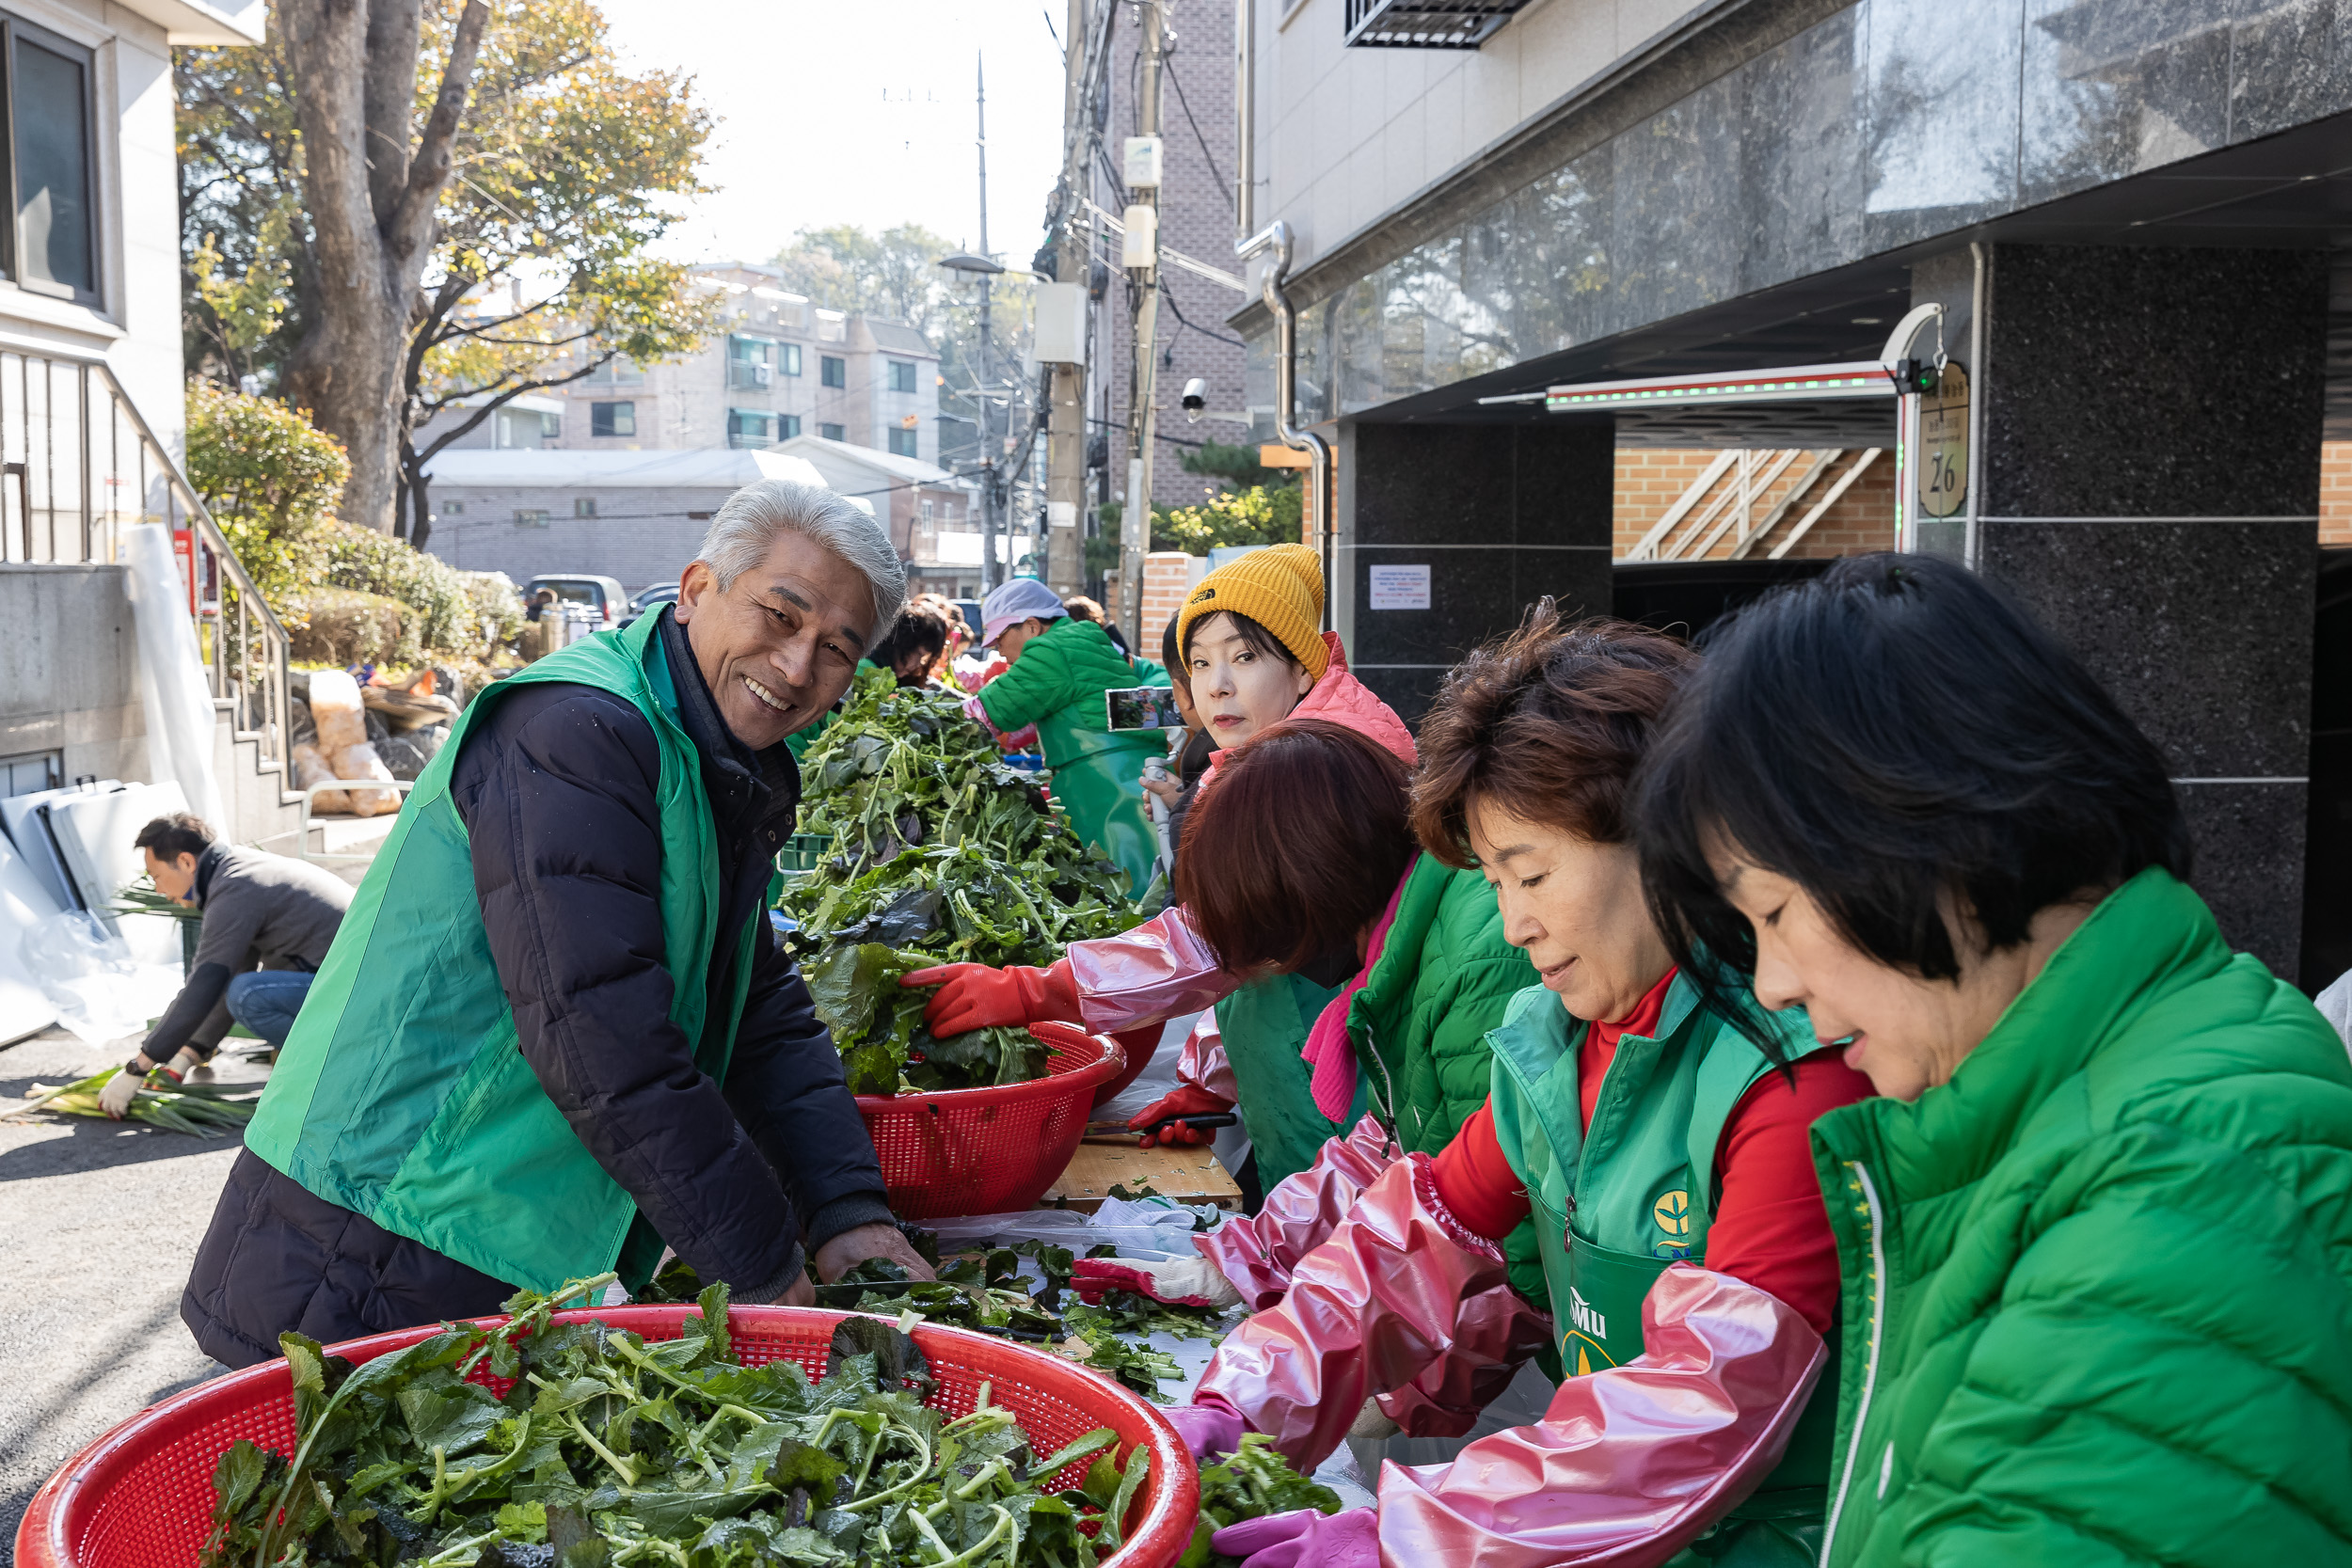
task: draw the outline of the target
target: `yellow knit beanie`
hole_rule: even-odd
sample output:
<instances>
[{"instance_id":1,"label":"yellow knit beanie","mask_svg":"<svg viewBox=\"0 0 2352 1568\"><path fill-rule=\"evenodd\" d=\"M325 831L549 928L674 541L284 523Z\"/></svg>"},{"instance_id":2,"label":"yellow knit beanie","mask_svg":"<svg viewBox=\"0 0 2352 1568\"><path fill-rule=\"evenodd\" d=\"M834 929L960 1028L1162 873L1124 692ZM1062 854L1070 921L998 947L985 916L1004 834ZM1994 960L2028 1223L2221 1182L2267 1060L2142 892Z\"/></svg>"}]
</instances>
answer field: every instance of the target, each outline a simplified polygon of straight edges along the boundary
<instances>
[{"instance_id":1,"label":"yellow knit beanie","mask_svg":"<svg viewBox=\"0 0 2352 1568\"><path fill-rule=\"evenodd\" d=\"M1315 552L1301 545L1284 544L1252 551L1205 577L1185 599L1177 623L1177 646L1183 651L1196 620L1222 611L1247 617L1266 629L1317 680L1329 666L1328 649L1319 631L1325 597L1321 563Z\"/></svg>"}]
</instances>

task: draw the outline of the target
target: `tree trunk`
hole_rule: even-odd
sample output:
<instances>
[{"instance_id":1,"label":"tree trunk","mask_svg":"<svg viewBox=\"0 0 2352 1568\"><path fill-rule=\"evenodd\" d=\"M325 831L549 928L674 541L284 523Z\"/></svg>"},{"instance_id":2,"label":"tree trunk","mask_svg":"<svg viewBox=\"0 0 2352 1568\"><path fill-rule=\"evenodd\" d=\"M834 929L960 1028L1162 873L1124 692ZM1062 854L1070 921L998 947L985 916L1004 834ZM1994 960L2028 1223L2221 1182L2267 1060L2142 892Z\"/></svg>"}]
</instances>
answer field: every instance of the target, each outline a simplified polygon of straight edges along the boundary
<instances>
[{"instance_id":1,"label":"tree trunk","mask_svg":"<svg viewBox=\"0 0 2352 1568\"><path fill-rule=\"evenodd\" d=\"M389 532L392 525L399 483L403 370L414 301L433 245L437 200L452 167L452 145L466 102L488 10L481 0L469 0L458 21L435 105L421 135L414 134L408 83L414 80L422 0L285 0L279 9L305 161L304 188L317 273L318 310L286 372L286 396L347 447L352 471L338 511L345 521Z\"/></svg>"}]
</instances>

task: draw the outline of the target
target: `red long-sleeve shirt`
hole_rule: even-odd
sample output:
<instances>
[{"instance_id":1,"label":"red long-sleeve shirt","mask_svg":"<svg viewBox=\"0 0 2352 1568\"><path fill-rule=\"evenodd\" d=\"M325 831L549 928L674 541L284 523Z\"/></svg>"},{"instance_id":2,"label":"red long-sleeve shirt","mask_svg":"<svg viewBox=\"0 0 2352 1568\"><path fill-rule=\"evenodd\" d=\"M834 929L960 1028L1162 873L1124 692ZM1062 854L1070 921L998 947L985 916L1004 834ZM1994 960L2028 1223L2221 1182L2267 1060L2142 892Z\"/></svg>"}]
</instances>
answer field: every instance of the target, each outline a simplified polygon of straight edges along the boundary
<instances>
[{"instance_id":1,"label":"red long-sleeve shirt","mask_svg":"<svg viewBox=\"0 0 2352 1568\"><path fill-rule=\"evenodd\" d=\"M1821 1114L1871 1094L1868 1079L1846 1067L1838 1051L1825 1048L1795 1062L1793 1079L1775 1070L1759 1079L1735 1106L1718 1146L1715 1173L1723 1195L1706 1242L1705 1266L1765 1291L1802 1315L1818 1333L1827 1334L1838 1294L1838 1259L1812 1157L1807 1129ZM1530 1212L1530 1197L1500 1149L1490 1101L1467 1119L1454 1140L1436 1157L1434 1175L1439 1196L1469 1229L1498 1241ZM1626 1018L1588 1028L1579 1054L1581 1121L1588 1127L1600 1086L1622 1036L1645 1036L1657 1026L1672 972Z\"/></svg>"}]
</instances>

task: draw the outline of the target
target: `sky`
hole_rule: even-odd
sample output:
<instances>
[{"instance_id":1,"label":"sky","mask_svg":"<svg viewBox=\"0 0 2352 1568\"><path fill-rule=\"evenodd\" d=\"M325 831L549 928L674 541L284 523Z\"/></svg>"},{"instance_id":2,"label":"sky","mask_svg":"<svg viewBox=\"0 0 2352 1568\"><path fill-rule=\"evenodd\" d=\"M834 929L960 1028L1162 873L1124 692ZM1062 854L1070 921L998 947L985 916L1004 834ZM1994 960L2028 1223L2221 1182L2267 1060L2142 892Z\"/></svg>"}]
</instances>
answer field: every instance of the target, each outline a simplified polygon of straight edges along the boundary
<instances>
[{"instance_id":1,"label":"sky","mask_svg":"<svg viewBox=\"0 0 2352 1568\"><path fill-rule=\"evenodd\" d=\"M706 181L723 189L698 201L660 248L680 261L766 260L803 228L852 223L874 230L914 221L969 249L979 244L975 110L976 64L984 56L987 92L988 244L1007 262L1024 266L1041 241L1043 210L1059 165L1063 57L1039 0L602 0L613 43L631 67L682 69L695 75L697 95L721 119L707 149ZM1053 25L1058 30L1067 7L1056 3Z\"/></svg>"}]
</instances>

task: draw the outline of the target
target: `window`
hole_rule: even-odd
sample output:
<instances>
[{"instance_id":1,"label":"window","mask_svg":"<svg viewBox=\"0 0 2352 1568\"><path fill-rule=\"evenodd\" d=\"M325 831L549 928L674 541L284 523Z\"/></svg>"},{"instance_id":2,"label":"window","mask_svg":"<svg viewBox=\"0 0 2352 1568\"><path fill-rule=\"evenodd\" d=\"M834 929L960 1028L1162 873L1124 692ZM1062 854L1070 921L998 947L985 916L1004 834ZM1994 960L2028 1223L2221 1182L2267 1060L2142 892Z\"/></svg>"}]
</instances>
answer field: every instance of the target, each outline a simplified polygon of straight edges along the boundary
<instances>
[{"instance_id":1,"label":"window","mask_svg":"<svg viewBox=\"0 0 2352 1568\"><path fill-rule=\"evenodd\" d=\"M597 515L597 502L594 497L580 497L574 499L572 515L576 518L595 518Z\"/></svg>"},{"instance_id":2,"label":"window","mask_svg":"<svg viewBox=\"0 0 2352 1568\"><path fill-rule=\"evenodd\" d=\"M803 424L801 416L788 414L778 416L778 440L795 438L802 434Z\"/></svg>"},{"instance_id":3,"label":"window","mask_svg":"<svg viewBox=\"0 0 2352 1568\"><path fill-rule=\"evenodd\" d=\"M916 366L914 362L892 359L887 361L887 389L892 392L913 393L917 389L916 375Z\"/></svg>"},{"instance_id":4,"label":"window","mask_svg":"<svg viewBox=\"0 0 2352 1568\"><path fill-rule=\"evenodd\" d=\"M923 499L920 503L921 531L928 536L935 531L935 501L930 499Z\"/></svg>"},{"instance_id":5,"label":"window","mask_svg":"<svg viewBox=\"0 0 2352 1568\"><path fill-rule=\"evenodd\" d=\"M820 423L818 427L818 436L824 439L838 442L846 441L846 431L843 425L835 423Z\"/></svg>"},{"instance_id":6,"label":"window","mask_svg":"<svg viewBox=\"0 0 2352 1568\"><path fill-rule=\"evenodd\" d=\"M887 450L894 454L908 457L916 457L918 432L914 429L895 428L887 431Z\"/></svg>"},{"instance_id":7,"label":"window","mask_svg":"<svg viewBox=\"0 0 2352 1568\"><path fill-rule=\"evenodd\" d=\"M516 509L513 516L516 527L542 529L549 527L549 513L543 509Z\"/></svg>"},{"instance_id":8,"label":"window","mask_svg":"<svg viewBox=\"0 0 2352 1568\"><path fill-rule=\"evenodd\" d=\"M796 343L782 343L777 345L778 370L781 374L797 377L803 373L802 356L802 346Z\"/></svg>"},{"instance_id":9,"label":"window","mask_svg":"<svg viewBox=\"0 0 2352 1568\"><path fill-rule=\"evenodd\" d=\"M582 378L582 384L591 388L642 386L645 379L644 370L626 358L614 358L598 366Z\"/></svg>"},{"instance_id":10,"label":"window","mask_svg":"<svg viewBox=\"0 0 2352 1568\"><path fill-rule=\"evenodd\" d=\"M771 384L774 372L770 356L771 342L766 339L732 334L728 340L727 385L731 388L765 388Z\"/></svg>"},{"instance_id":11,"label":"window","mask_svg":"<svg viewBox=\"0 0 2352 1568\"><path fill-rule=\"evenodd\" d=\"M776 415L767 410L733 408L728 410L727 432L729 447L739 449L765 447L773 443Z\"/></svg>"},{"instance_id":12,"label":"window","mask_svg":"<svg viewBox=\"0 0 2352 1568\"><path fill-rule=\"evenodd\" d=\"M613 437L635 436L636 431L633 402L598 402L591 404L591 435L596 437Z\"/></svg>"},{"instance_id":13,"label":"window","mask_svg":"<svg viewBox=\"0 0 2352 1568\"><path fill-rule=\"evenodd\" d=\"M4 24L12 103L8 124L15 190L14 221L5 254L6 274L30 291L90 304L99 302L92 200L92 138L89 54L37 29L10 21Z\"/></svg>"},{"instance_id":14,"label":"window","mask_svg":"<svg viewBox=\"0 0 2352 1568\"><path fill-rule=\"evenodd\" d=\"M839 388L846 388L846 359L832 356L820 356L820 382L824 387Z\"/></svg>"}]
</instances>

